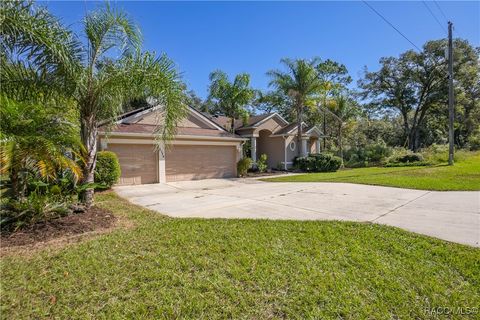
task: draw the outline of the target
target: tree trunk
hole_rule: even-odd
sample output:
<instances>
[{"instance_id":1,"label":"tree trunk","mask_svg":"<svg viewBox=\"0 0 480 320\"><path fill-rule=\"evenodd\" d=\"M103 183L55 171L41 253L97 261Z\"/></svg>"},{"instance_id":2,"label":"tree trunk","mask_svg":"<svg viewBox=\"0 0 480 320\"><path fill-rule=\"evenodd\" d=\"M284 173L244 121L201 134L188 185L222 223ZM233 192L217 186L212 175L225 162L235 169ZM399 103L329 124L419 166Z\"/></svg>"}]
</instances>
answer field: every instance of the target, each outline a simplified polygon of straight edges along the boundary
<instances>
[{"instance_id":1,"label":"tree trunk","mask_svg":"<svg viewBox=\"0 0 480 320\"><path fill-rule=\"evenodd\" d=\"M298 103L297 104L297 140L298 156L301 157L302 155L302 135L303 137L302 126L303 110L302 103L300 102Z\"/></svg>"},{"instance_id":2,"label":"tree trunk","mask_svg":"<svg viewBox=\"0 0 480 320\"><path fill-rule=\"evenodd\" d=\"M235 132L235 118L233 117L231 117L231 126L230 131L233 135Z\"/></svg>"},{"instance_id":3,"label":"tree trunk","mask_svg":"<svg viewBox=\"0 0 480 320\"><path fill-rule=\"evenodd\" d=\"M345 167L344 166L343 146L342 143L342 124L340 124L339 129L339 138L338 136L339 149L341 160L341 168Z\"/></svg>"},{"instance_id":4,"label":"tree trunk","mask_svg":"<svg viewBox=\"0 0 480 320\"><path fill-rule=\"evenodd\" d=\"M414 128L413 126L408 136L408 147L411 151L415 152L418 150L419 140L418 131L418 127L415 126Z\"/></svg>"},{"instance_id":5,"label":"tree trunk","mask_svg":"<svg viewBox=\"0 0 480 320\"><path fill-rule=\"evenodd\" d=\"M98 133L96 121L92 117L88 117L88 119L81 119L81 135L82 141L86 150L85 160L84 158L85 163L83 169L82 184L90 184L94 183L94 172L96 164L97 148L97 135ZM80 199L83 204L88 208L93 204L94 187L88 188L80 194Z\"/></svg>"}]
</instances>

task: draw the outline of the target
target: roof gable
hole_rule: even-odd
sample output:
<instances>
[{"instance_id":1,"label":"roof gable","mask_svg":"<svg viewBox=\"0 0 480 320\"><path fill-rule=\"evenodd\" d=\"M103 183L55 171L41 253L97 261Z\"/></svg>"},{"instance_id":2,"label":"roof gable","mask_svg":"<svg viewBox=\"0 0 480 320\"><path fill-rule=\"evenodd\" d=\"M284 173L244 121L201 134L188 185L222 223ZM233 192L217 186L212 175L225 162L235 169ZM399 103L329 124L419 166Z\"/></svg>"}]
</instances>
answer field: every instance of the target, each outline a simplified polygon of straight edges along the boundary
<instances>
[{"instance_id":1,"label":"roof gable","mask_svg":"<svg viewBox=\"0 0 480 320\"><path fill-rule=\"evenodd\" d=\"M163 109L161 106L157 106L144 110L140 110L137 112L129 115L117 121L118 124L128 124L151 125L157 125L162 117ZM194 109L190 107L189 108L187 117L180 122L178 127L193 128L207 129L225 131L225 130L217 124Z\"/></svg>"}]
</instances>

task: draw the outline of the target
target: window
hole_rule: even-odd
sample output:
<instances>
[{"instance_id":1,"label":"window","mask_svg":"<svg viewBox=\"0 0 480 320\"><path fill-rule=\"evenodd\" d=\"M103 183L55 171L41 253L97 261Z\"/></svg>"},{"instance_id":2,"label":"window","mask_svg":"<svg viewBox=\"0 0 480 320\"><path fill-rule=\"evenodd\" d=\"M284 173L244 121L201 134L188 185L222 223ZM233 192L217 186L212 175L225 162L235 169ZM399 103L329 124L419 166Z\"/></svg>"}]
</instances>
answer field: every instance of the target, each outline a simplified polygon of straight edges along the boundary
<instances>
[{"instance_id":1,"label":"window","mask_svg":"<svg viewBox=\"0 0 480 320\"><path fill-rule=\"evenodd\" d=\"M289 147L291 151L295 151L296 145L295 141L292 141L289 145Z\"/></svg>"}]
</instances>

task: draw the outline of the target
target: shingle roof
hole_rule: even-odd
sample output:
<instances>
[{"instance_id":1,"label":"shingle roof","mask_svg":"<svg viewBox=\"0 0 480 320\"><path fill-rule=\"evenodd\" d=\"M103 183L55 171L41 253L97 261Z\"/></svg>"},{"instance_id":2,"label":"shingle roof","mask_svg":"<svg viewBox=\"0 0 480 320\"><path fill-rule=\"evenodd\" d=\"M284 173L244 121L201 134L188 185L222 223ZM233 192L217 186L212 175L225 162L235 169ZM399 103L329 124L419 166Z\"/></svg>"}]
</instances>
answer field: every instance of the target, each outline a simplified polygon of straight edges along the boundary
<instances>
[{"instance_id":1,"label":"shingle roof","mask_svg":"<svg viewBox=\"0 0 480 320\"><path fill-rule=\"evenodd\" d=\"M297 124L295 123L291 123L284 127L283 127L275 132L273 133L276 135L280 135L287 134L287 133L295 128L296 128Z\"/></svg>"},{"instance_id":2,"label":"shingle roof","mask_svg":"<svg viewBox=\"0 0 480 320\"><path fill-rule=\"evenodd\" d=\"M234 125L235 129L239 129L247 127L251 127L258 123L259 122L272 115L272 113L266 113L268 114L254 115L249 117L247 122L245 125L241 119L235 119ZM215 122L219 125L224 128L230 128L231 118L224 116L221 115L217 116L207 115L211 120Z\"/></svg>"},{"instance_id":3,"label":"shingle roof","mask_svg":"<svg viewBox=\"0 0 480 320\"><path fill-rule=\"evenodd\" d=\"M192 135L212 137L220 137L241 138L234 134L227 132L215 129L198 128L188 127L177 127L177 135ZM133 133L154 134L157 126L153 125L132 123L134 124L117 124L111 128L111 132L118 133ZM106 131L106 127L100 127L101 132L103 128Z\"/></svg>"}]
</instances>

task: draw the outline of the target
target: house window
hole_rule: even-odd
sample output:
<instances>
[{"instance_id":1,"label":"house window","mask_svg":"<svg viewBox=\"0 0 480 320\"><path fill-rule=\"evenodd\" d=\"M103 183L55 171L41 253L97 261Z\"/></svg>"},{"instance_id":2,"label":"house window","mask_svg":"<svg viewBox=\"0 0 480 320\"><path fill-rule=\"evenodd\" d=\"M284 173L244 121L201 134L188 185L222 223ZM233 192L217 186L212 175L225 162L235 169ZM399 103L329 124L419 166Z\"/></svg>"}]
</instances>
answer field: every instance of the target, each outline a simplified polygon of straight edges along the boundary
<instances>
[{"instance_id":1,"label":"house window","mask_svg":"<svg viewBox=\"0 0 480 320\"><path fill-rule=\"evenodd\" d=\"M293 142L290 142L289 147L291 151L295 151L296 145L295 141L291 141Z\"/></svg>"}]
</instances>

